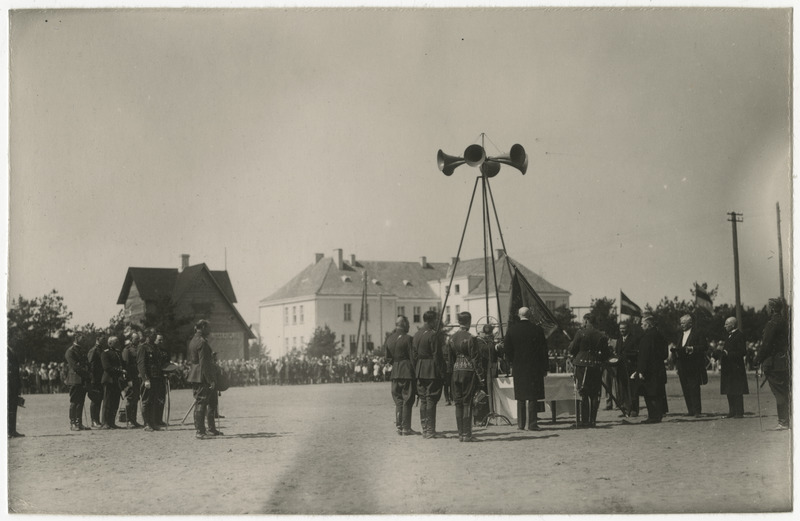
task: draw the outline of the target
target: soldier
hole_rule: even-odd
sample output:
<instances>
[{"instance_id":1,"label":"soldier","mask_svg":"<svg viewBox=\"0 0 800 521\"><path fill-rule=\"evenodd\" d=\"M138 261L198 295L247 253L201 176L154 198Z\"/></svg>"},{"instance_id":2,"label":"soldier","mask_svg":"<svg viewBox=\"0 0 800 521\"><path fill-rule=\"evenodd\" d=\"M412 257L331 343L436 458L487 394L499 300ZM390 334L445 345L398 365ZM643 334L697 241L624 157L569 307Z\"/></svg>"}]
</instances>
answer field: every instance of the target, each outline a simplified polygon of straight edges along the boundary
<instances>
[{"instance_id":1,"label":"soldier","mask_svg":"<svg viewBox=\"0 0 800 521\"><path fill-rule=\"evenodd\" d=\"M158 335L154 328L147 328L144 333L144 342L140 345L137 355L137 368L141 383L141 399L144 430L150 432L160 430L159 424L160 420L156 417L157 407L157 402L165 396L165 386L164 377L161 367L161 359L160 350L153 345Z\"/></svg>"},{"instance_id":2,"label":"soldier","mask_svg":"<svg viewBox=\"0 0 800 521\"><path fill-rule=\"evenodd\" d=\"M583 316L583 328L576 334L569 347L570 354L574 357L574 376L578 393L581 397L581 406L579 412L578 427L595 427L596 419L602 387L602 365L609 357L608 339L602 332L596 329L594 317L588 313Z\"/></svg>"},{"instance_id":3,"label":"soldier","mask_svg":"<svg viewBox=\"0 0 800 521\"><path fill-rule=\"evenodd\" d=\"M156 425L160 427L164 427L168 424L163 419L167 396L167 382L169 375L162 369L169 365L170 361L169 354L165 347L163 335L157 334L153 345L158 358L158 365L162 370L162 379L164 384L156 397L154 415Z\"/></svg>"},{"instance_id":4,"label":"soldier","mask_svg":"<svg viewBox=\"0 0 800 521\"><path fill-rule=\"evenodd\" d=\"M413 404L416 396L413 350L413 339L408 333L410 327L408 319L404 316L398 316L395 322L396 327L394 332L390 334L386 341L385 349L387 361L392 367L391 378L391 393L395 406L395 419L397 435L411 435L419 434L411 429L411 416Z\"/></svg>"},{"instance_id":5,"label":"soldier","mask_svg":"<svg viewBox=\"0 0 800 521\"><path fill-rule=\"evenodd\" d=\"M438 319L436 311L428 310L423 315L424 324L415 335L413 339L413 357L416 361L417 392L419 396L420 420L423 432L423 438L430 439L438 437L436 433L436 407L442 393L442 381L445 371L445 366L442 352L441 337L436 330Z\"/></svg>"},{"instance_id":6,"label":"soldier","mask_svg":"<svg viewBox=\"0 0 800 521\"><path fill-rule=\"evenodd\" d=\"M187 357L191 365L190 371L187 380L192 386L195 403L194 420L197 439L205 439L209 434L214 436L222 434L216 428L213 411L209 414L208 406L212 394L216 392L216 381L212 350L207 340L209 325L208 320L199 320L195 326L195 334L189 345ZM206 421L209 425L206 431Z\"/></svg>"},{"instance_id":7,"label":"soldier","mask_svg":"<svg viewBox=\"0 0 800 521\"><path fill-rule=\"evenodd\" d=\"M128 379L125 391L126 403L126 413L127 423L130 428L141 428L142 426L137 421L137 414L139 398L139 391L141 383L138 374L137 358L138 354L139 334L133 331L126 343L125 347L122 353L122 357L125 370Z\"/></svg>"},{"instance_id":8,"label":"soldier","mask_svg":"<svg viewBox=\"0 0 800 521\"><path fill-rule=\"evenodd\" d=\"M545 398L544 377L548 374L549 364L547 342L543 329L531 321L532 311L527 307L521 307L518 311L519 320L510 325L504 340L504 351L506 358L510 363L514 380L514 397L517 403L518 430L540 430L538 423L538 412L543 411L543 403L539 401Z\"/></svg>"},{"instance_id":9,"label":"soldier","mask_svg":"<svg viewBox=\"0 0 800 521\"><path fill-rule=\"evenodd\" d=\"M460 442L470 442L479 441L472 436L472 402L479 385L479 380L476 371L479 354L477 342L469 332L469 328L471 324L471 314L467 312L460 312L457 317L459 329L448 341L448 354L450 364L453 368L452 387L453 399L455 403L456 419Z\"/></svg>"},{"instance_id":10,"label":"soldier","mask_svg":"<svg viewBox=\"0 0 800 521\"><path fill-rule=\"evenodd\" d=\"M768 305L771 316L764 329L762 340L762 344L754 361L756 366L761 366L761 371L757 371L757 378L762 371L775 397L778 416L778 424L774 430L785 430L791 428L791 368L789 346L789 327L784 314L784 300L779 298L769 299Z\"/></svg>"},{"instance_id":11,"label":"soldier","mask_svg":"<svg viewBox=\"0 0 800 521\"><path fill-rule=\"evenodd\" d=\"M69 408L70 430L74 431L91 430L91 428L83 425L82 418L87 389L91 381L91 374L89 369L87 356L83 346L84 339L81 334L76 333L72 345L65 351L65 359L69 367L66 383L69 387L69 396L70 404Z\"/></svg>"},{"instance_id":12,"label":"soldier","mask_svg":"<svg viewBox=\"0 0 800 521\"><path fill-rule=\"evenodd\" d=\"M118 429L122 427L117 425L115 420L117 411L120 403L120 390L127 382L120 347L119 339L115 336L108 337L106 350L105 348L101 354L101 360L103 371L101 381L104 390L101 429Z\"/></svg>"},{"instance_id":13,"label":"soldier","mask_svg":"<svg viewBox=\"0 0 800 521\"><path fill-rule=\"evenodd\" d=\"M8 438L16 438L25 436L16 430L17 422L17 410L20 402L25 403L21 396L22 390L22 384L20 374L20 362L19 358L11 347L7 345L7 401L8 405L7 414L7 426Z\"/></svg>"},{"instance_id":14,"label":"soldier","mask_svg":"<svg viewBox=\"0 0 800 521\"><path fill-rule=\"evenodd\" d=\"M105 341L104 335L100 334L96 338L94 346L89 351L87 357L91 374L91 381L87 393L90 400L90 416L92 428L99 428L101 425L100 415L103 398L103 388L102 383L103 369L101 357Z\"/></svg>"}]
</instances>

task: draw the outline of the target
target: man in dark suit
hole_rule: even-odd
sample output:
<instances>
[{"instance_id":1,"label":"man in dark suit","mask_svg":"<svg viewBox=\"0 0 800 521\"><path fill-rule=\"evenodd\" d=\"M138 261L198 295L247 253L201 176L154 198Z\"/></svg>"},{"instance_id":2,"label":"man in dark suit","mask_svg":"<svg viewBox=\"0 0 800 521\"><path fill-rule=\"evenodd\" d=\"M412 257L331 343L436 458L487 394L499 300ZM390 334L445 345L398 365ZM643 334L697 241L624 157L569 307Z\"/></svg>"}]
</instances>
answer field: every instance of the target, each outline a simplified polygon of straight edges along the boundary
<instances>
[{"instance_id":1,"label":"man in dark suit","mask_svg":"<svg viewBox=\"0 0 800 521\"><path fill-rule=\"evenodd\" d=\"M89 426L84 426L82 416L86 397L87 389L91 381L91 375L88 364L87 354L83 346L84 339L81 334L76 333L72 343L65 353L65 359L68 365L68 373L66 383L69 388L69 396L70 404L69 408L70 430L74 431L91 430Z\"/></svg>"},{"instance_id":2,"label":"man in dark suit","mask_svg":"<svg viewBox=\"0 0 800 521\"><path fill-rule=\"evenodd\" d=\"M746 345L743 333L737 329L736 317L730 317L723 323L728 335L723 344L719 346L711 355L721 363L720 378L720 393L727 396L729 407L727 418L743 418L744 413L743 394L749 394L749 389L744 359L746 352Z\"/></svg>"},{"instance_id":3,"label":"man in dark suit","mask_svg":"<svg viewBox=\"0 0 800 521\"><path fill-rule=\"evenodd\" d=\"M625 413L632 417L637 417L639 413L639 399L638 380L629 378L637 370L640 335L631 331L631 327L626 321L619 324L620 337L617 341L617 352L618 360L617 377L618 399Z\"/></svg>"},{"instance_id":4,"label":"man in dark suit","mask_svg":"<svg viewBox=\"0 0 800 521\"><path fill-rule=\"evenodd\" d=\"M116 415L120 402L120 389L126 384L125 376L125 372L120 349L120 344L119 340L115 335L108 338L106 350L105 348L101 354L101 362L103 370L101 381L104 390L103 401L101 429L117 429L121 427L116 424Z\"/></svg>"},{"instance_id":5,"label":"man in dark suit","mask_svg":"<svg viewBox=\"0 0 800 521\"><path fill-rule=\"evenodd\" d=\"M105 339L105 335L99 334L96 339L94 345L89 351L87 355L91 377L91 381L87 390L87 394L90 401L90 416L92 428L99 428L101 424L100 416L103 398L103 389L102 382L103 370L101 358L101 354L104 348Z\"/></svg>"},{"instance_id":6,"label":"man in dark suit","mask_svg":"<svg viewBox=\"0 0 800 521\"><path fill-rule=\"evenodd\" d=\"M457 318L460 329L452 335L448 341L448 349L449 363L453 368L452 385L453 399L455 403L456 418L460 442L472 442L477 441L472 435L472 402L479 385L479 379L476 373L480 356L476 339L468 332L471 324L471 314L467 312L460 312Z\"/></svg>"},{"instance_id":7,"label":"man in dark suit","mask_svg":"<svg viewBox=\"0 0 800 521\"><path fill-rule=\"evenodd\" d=\"M702 333L693 327L693 318L689 315L684 315L680 320L680 327L682 331L676 340L676 345L674 352L676 359L676 366L689 416L700 417L702 412L700 387L707 383L706 360L705 354L708 346L708 342Z\"/></svg>"},{"instance_id":8,"label":"man in dark suit","mask_svg":"<svg viewBox=\"0 0 800 521\"><path fill-rule=\"evenodd\" d=\"M189 345L187 358L191 365L187 380L192 385L195 402L194 420L197 439L204 439L209 435L216 436L222 434L216 428L213 411L209 411L209 403L213 393L216 393L216 381L215 366L213 360L213 352L207 340L209 329L209 324L207 320L199 320L195 326L195 333ZM206 421L209 426L206 430Z\"/></svg>"},{"instance_id":9,"label":"man in dark suit","mask_svg":"<svg viewBox=\"0 0 800 521\"><path fill-rule=\"evenodd\" d=\"M643 392L648 413L648 417L643 423L649 424L661 422L664 415L662 397L665 393L666 373L664 362L667 355L667 341L655 326L654 318L650 315L645 315L642 320L643 334L639 341L636 371L630 378L639 381L639 389Z\"/></svg>"},{"instance_id":10,"label":"man in dark suit","mask_svg":"<svg viewBox=\"0 0 800 521\"><path fill-rule=\"evenodd\" d=\"M761 346L755 360L756 367L761 366L761 370L765 376L775 397L778 416L778 424L774 430L785 430L791 428L791 380L790 335L789 325L784 315L784 299L769 299L770 318L764 329Z\"/></svg>"},{"instance_id":11,"label":"man in dark suit","mask_svg":"<svg viewBox=\"0 0 800 521\"><path fill-rule=\"evenodd\" d=\"M578 427L594 427L599 406L602 384L603 365L609 358L610 353L607 337L595 327L595 318L588 313L583 316L583 328L577 332L569 347L569 352L574 358L573 363L575 367L574 376L578 393L581 397Z\"/></svg>"},{"instance_id":12,"label":"man in dark suit","mask_svg":"<svg viewBox=\"0 0 800 521\"><path fill-rule=\"evenodd\" d=\"M526 430L526 420L528 430L540 430L538 423L538 412L544 411L544 401L545 396L544 379L548 372L549 364L547 341L542 328L530 320L532 313L528 307L523 307L517 312L520 320L510 325L504 339L503 346L505 356L511 365L514 387L514 395L517 405L518 430Z\"/></svg>"},{"instance_id":13,"label":"man in dark suit","mask_svg":"<svg viewBox=\"0 0 800 521\"><path fill-rule=\"evenodd\" d=\"M413 357L416 361L417 392L419 396L420 421L425 439L430 439L438 437L436 433L436 407L442 393L442 381L446 371L442 351L442 343L441 335L436 332L438 319L436 311L428 310L422 315L425 323L413 337Z\"/></svg>"},{"instance_id":14,"label":"man in dark suit","mask_svg":"<svg viewBox=\"0 0 800 521\"><path fill-rule=\"evenodd\" d=\"M141 382L141 399L144 430L150 432L160 430L161 418L155 415L159 409L157 402L163 400L165 395L165 384L160 351L154 344L157 336L156 329L149 328L144 331L144 340L137 354L137 369Z\"/></svg>"},{"instance_id":15,"label":"man in dark suit","mask_svg":"<svg viewBox=\"0 0 800 521\"><path fill-rule=\"evenodd\" d=\"M408 435L419 434L411 429L411 416L413 404L416 396L415 387L415 379L412 337L408 335L409 327L409 320L404 316L398 316L395 322L396 327L394 332L389 335L385 344L386 360L392 366L391 379L391 393L395 406L395 422L398 435Z\"/></svg>"}]
</instances>

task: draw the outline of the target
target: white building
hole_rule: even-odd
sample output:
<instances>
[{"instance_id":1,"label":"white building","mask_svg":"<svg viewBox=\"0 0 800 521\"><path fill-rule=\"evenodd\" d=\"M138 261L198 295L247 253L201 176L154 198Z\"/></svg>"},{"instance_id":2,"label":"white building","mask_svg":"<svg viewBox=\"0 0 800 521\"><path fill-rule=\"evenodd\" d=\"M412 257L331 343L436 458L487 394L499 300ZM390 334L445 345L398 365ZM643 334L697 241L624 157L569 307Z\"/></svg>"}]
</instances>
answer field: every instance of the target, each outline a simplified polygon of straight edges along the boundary
<instances>
[{"instance_id":1,"label":"white building","mask_svg":"<svg viewBox=\"0 0 800 521\"><path fill-rule=\"evenodd\" d=\"M357 336L380 347L386 334L393 330L397 315L406 315L411 323L411 335L422 326L422 314L429 309L440 311L445 298L454 259L449 263L429 263L424 256L417 262L389 261L360 261L353 255L345 262L342 249L336 249L332 259L317 252L314 261L286 284L259 304L259 324L261 340L268 348L272 357L280 357L294 349L303 350L317 328L327 325L336 335L344 355L364 352L363 344L356 346ZM444 321L451 324L459 311L471 311L474 321L486 316L486 283L484 258L459 261L453 276L452 288L445 307ZM510 293L511 272L506 257L499 251L493 263L497 274L500 308L498 312L492 264L488 263L489 314L496 319L499 314L506 323ZM512 260L550 309L569 305L570 293L549 283L528 269ZM366 278L367 321L360 321L365 274Z\"/></svg>"}]
</instances>

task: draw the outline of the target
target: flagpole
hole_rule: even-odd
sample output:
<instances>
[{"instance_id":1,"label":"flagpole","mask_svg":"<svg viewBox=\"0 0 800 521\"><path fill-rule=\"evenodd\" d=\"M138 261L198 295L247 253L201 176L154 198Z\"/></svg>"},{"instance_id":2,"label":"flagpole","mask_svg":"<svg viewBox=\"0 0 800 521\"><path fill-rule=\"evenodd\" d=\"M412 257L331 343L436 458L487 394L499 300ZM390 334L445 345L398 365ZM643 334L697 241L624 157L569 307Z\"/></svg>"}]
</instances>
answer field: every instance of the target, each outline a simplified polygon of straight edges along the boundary
<instances>
[{"instance_id":1,"label":"flagpole","mask_svg":"<svg viewBox=\"0 0 800 521\"><path fill-rule=\"evenodd\" d=\"M734 211L729 213L730 218L728 219L732 224L733 255L734 259L735 296L736 306L736 316L737 324L740 330L743 329L741 309L739 274L739 259L738 255L737 222L742 222L742 214L738 214Z\"/></svg>"}]
</instances>

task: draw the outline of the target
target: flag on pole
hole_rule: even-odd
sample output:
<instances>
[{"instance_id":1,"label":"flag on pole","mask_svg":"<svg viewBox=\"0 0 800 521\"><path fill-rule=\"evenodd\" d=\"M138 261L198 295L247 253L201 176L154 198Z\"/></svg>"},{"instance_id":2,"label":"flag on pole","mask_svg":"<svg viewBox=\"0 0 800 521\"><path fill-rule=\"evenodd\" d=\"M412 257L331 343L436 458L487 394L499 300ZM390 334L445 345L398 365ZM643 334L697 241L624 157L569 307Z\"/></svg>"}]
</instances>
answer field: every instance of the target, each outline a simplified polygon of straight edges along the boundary
<instances>
[{"instance_id":1,"label":"flag on pole","mask_svg":"<svg viewBox=\"0 0 800 521\"><path fill-rule=\"evenodd\" d=\"M631 300L620 290L620 315L627 315L633 317L637 317L641 318L641 308Z\"/></svg>"},{"instance_id":2,"label":"flag on pole","mask_svg":"<svg viewBox=\"0 0 800 521\"><path fill-rule=\"evenodd\" d=\"M532 313L531 321L544 329L545 335L547 338L555 331L559 329L556 318L532 287L516 267L512 265L514 268L514 274L512 278L509 317L517 317L520 307L528 307Z\"/></svg>"},{"instance_id":3,"label":"flag on pole","mask_svg":"<svg viewBox=\"0 0 800 521\"><path fill-rule=\"evenodd\" d=\"M711 299L709 295L702 287L695 283L695 305L706 309L713 313L713 304Z\"/></svg>"}]
</instances>

